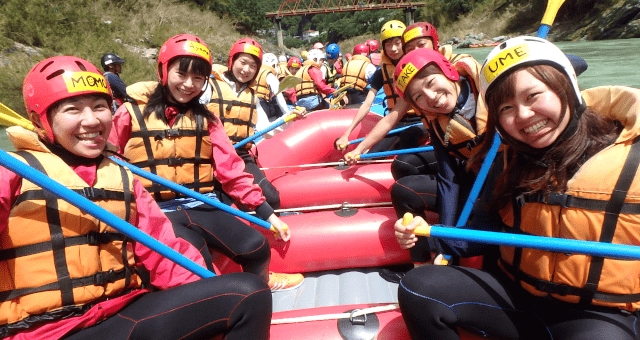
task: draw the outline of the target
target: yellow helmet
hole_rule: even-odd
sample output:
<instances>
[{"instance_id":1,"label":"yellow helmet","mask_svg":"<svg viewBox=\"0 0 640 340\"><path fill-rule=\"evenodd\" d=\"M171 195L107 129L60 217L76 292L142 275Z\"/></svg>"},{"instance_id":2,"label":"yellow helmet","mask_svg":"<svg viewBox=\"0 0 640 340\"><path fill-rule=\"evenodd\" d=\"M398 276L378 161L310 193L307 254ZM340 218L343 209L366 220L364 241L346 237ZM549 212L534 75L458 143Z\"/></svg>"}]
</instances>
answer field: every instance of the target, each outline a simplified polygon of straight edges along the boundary
<instances>
[{"instance_id":1,"label":"yellow helmet","mask_svg":"<svg viewBox=\"0 0 640 340\"><path fill-rule=\"evenodd\" d=\"M308 55L308 51L302 51L301 54L301 56L303 60L307 60Z\"/></svg>"},{"instance_id":2,"label":"yellow helmet","mask_svg":"<svg viewBox=\"0 0 640 340\"><path fill-rule=\"evenodd\" d=\"M395 37L401 37L403 33L406 28L406 25L400 21L396 20L392 20L387 22L382 26L381 31L381 41L383 42L388 39Z\"/></svg>"}]
</instances>

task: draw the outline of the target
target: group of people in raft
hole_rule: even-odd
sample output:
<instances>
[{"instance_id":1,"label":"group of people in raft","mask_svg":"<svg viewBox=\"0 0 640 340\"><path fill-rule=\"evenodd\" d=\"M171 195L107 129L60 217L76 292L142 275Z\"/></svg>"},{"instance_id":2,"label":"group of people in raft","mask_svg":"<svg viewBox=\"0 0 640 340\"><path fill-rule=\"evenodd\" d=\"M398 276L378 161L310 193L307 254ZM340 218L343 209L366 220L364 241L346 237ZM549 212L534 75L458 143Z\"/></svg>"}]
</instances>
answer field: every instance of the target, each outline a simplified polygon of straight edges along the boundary
<instances>
[{"instance_id":1,"label":"group of people in raft","mask_svg":"<svg viewBox=\"0 0 640 340\"><path fill-rule=\"evenodd\" d=\"M611 86L580 91L572 63L554 44L534 37L514 37L497 46L481 65L469 55L453 54L450 46L440 46L436 30L428 22L406 26L397 20L383 25L381 61L370 90L352 126L335 144L343 150L350 131L367 112L372 94L384 87L390 111L360 145L344 156L350 163L377 143L419 145L429 135L434 152L398 157L394 162L394 204L400 218L407 211L416 217L407 224L400 219L393 225L399 245L411 251L415 267L400 280L398 296L402 313L412 339L458 339L458 327L479 332L487 337L515 339L638 339L637 311L640 301L640 262L414 236L413 230L424 222L424 209L438 209L442 226L454 226L463 199L497 132L504 142L466 228L625 244L639 244L640 181L635 180L640 156L640 91L631 88ZM283 242L296 242L291 230L277 217L250 168L256 163L247 149L234 150L232 143L253 133L256 122L256 81L263 57L259 44L247 38L233 44L226 69L213 72L208 46L198 37L183 34L170 38L160 49L157 67L158 80L131 85L126 93L134 99L113 113L111 91L100 70L84 59L67 56L49 58L35 65L24 80L23 93L27 112L36 132L13 126L6 130L17 151L12 155L79 193L201 265L210 268L209 247L238 261L244 272L202 279L8 170L1 167L0 252L0 336L11 339L130 339L134 338L195 339L222 336L226 339L269 339L272 281L299 284L302 280L295 274L279 279L268 271L270 251L265 236L230 215L137 177L107 157L118 152L138 166L227 203L234 201L272 223ZM432 253L466 256L486 255L483 269L429 265ZM425 125L393 137L384 137L388 129L420 119Z\"/></svg>"}]
</instances>

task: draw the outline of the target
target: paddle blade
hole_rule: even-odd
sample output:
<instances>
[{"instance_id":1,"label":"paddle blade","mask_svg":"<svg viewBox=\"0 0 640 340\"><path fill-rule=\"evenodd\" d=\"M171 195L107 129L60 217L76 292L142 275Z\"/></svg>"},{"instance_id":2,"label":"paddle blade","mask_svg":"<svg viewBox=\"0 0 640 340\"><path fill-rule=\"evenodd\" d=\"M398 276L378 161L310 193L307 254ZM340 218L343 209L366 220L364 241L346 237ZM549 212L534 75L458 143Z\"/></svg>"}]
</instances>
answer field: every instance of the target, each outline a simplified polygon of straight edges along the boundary
<instances>
[{"instance_id":1,"label":"paddle blade","mask_svg":"<svg viewBox=\"0 0 640 340\"><path fill-rule=\"evenodd\" d=\"M0 104L0 112L2 115L9 116L20 119L25 118L16 112L11 109L5 105L1 103Z\"/></svg>"},{"instance_id":2,"label":"paddle blade","mask_svg":"<svg viewBox=\"0 0 640 340\"><path fill-rule=\"evenodd\" d=\"M552 25L554 21L558 11L563 3L564 3L564 0L548 0L548 1L545 13L541 21L541 24L544 24L550 26Z\"/></svg>"},{"instance_id":3,"label":"paddle blade","mask_svg":"<svg viewBox=\"0 0 640 340\"><path fill-rule=\"evenodd\" d=\"M292 75L286 77L281 81L279 86L278 91L274 96L276 96L284 91L294 87L302 82L302 79L298 77Z\"/></svg>"}]
</instances>

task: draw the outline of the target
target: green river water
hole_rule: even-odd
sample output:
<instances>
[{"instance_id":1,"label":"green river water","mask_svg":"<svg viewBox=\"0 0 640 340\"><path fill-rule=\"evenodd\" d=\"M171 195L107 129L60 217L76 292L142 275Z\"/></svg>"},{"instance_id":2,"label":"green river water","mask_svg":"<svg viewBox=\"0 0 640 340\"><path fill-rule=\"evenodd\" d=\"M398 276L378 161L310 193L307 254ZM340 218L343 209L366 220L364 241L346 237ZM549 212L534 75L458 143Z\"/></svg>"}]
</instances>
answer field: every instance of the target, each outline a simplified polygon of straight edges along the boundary
<instances>
[{"instance_id":1,"label":"green river water","mask_svg":"<svg viewBox=\"0 0 640 340\"><path fill-rule=\"evenodd\" d=\"M585 59L589 68L578 78L581 89L607 85L622 85L640 88L640 56L636 55L640 50L640 38L615 40L595 41L563 42L556 43L565 53L579 56ZM492 47L482 48L460 49L454 50L455 53L469 53L482 63L487 54L491 51ZM10 151L14 150L3 131L0 134L0 149Z\"/></svg>"}]
</instances>

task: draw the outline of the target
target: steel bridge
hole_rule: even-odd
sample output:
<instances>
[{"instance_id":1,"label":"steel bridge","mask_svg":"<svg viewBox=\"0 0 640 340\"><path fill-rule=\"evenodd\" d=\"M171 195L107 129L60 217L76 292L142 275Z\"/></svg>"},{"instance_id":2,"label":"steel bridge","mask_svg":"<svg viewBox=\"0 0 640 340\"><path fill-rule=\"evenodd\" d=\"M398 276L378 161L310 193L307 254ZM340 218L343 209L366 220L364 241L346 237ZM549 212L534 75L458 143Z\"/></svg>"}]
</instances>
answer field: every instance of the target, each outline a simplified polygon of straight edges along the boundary
<instances>
[{"instance_id":1,"label":"steel bridge","mask_svg":"<svg viewBox=\"0 0 640 340\"><path fill-rule=\"evenodd\" d=\"M347 12L367 10L400 9L412 9L425 6L424 1L398 0L285 0L276 12L266 12L266 18L275 18L289 16L342 12Z\"/></svg>"},{"instance_id":2,"label":"steel bridge","mask_svg":"<svg viewBox=\"0 0 640 340\"><path fill-rule=\"evenodd\" d=\"M425 1L397 0L284 0L276 12L266 12L266 18L272 18L275 24L278 46L283 47L282 31L280 25L282 18L286 16L296 16L314 14L321 14L341 12L350 12L368 10L401 9L405 11L407 24L413 23L413 12L419 7L425 7Z\"/></svg>"}]
</instances>

